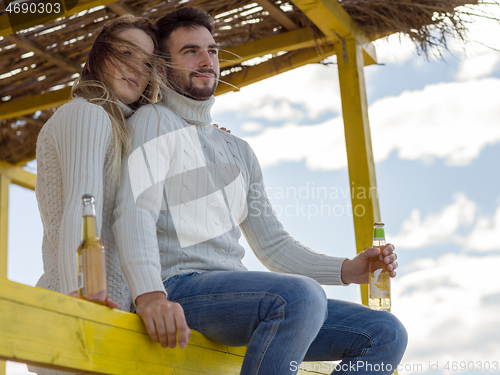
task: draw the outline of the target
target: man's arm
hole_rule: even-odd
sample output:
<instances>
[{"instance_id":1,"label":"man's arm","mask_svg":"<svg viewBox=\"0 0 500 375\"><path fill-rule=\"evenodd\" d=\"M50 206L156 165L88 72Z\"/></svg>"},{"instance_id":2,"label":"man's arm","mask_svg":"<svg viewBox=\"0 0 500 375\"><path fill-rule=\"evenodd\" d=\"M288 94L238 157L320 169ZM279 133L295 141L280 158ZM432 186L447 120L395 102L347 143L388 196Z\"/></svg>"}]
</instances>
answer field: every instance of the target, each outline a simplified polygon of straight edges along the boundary
<instances>
[{"instance_id":1,"label":"man's arm","mask_svg":"<svg viewBox=\"0 0 500 375\"><path fill-rule=\"evenodd\" d=\"M308 248L297 241L286 232L273 210L265 190L261 168L253 151L249 147L250 173L250 186L247 198L248 216L241 225L242 230L249 244L258 258L268 269L278 272L301 274L312 278L324 285L345 285L351 283L364 283L368 281L367 267L369 257L378 254L379 250L370 248L352 259L334 257L318 253ZM384 250L384 261L394 277L397 265L393 246L389 245Z\"/></svg>"},{"instance_id":2,"label":"man's arm","mask_svg":"<svg viewBox=\"0 0 500 375\"><path fill-rule=\"evenodd\" d=\"M161 161L159 155L165 156L164 150L154 147L149 147L149 163L146 163L142 147L147 144L156 146L153 141L158 138L158 114L151 106L141 108L129 121L135 131L132 143L132 153L123 162L123 179L116 198L115 221L113 228L119 254L122 269L137 308L136 312L142 319L151 338L161 343L162 347L175 347L177 335L180 347L185 347L191 334L181 306L174 302L168 301L161 277L161 268L156 231L156 225L162 205L163 181L151 181L150 175L159 175L157 171L148 170L155 160L157 166L166 168L165 160Z\"/></svg>"}]
</instances>

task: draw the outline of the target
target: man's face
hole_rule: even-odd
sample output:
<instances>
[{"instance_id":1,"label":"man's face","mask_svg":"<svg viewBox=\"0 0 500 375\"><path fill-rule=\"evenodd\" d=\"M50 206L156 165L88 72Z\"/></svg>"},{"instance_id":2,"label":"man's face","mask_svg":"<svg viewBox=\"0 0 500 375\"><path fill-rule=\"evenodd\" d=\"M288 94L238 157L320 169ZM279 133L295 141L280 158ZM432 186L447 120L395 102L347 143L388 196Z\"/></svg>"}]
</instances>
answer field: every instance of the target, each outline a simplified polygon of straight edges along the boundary
<instances>
[{"instance_id":1,"label":"man's face","mask_svg":"<svg viewBox=\"0 0 500 375\"><path fill-rule=\"evenodd\" d=\"M179 28L172 33L168 42L168 48L171 56L170 61L171 67L169 67L167 74L167 78L177 92L196 100L205 100L214 94L217 84L219 73L218 48L210 32L205 27L199 26L195 28Z\"/></svg>"}]
</instances>

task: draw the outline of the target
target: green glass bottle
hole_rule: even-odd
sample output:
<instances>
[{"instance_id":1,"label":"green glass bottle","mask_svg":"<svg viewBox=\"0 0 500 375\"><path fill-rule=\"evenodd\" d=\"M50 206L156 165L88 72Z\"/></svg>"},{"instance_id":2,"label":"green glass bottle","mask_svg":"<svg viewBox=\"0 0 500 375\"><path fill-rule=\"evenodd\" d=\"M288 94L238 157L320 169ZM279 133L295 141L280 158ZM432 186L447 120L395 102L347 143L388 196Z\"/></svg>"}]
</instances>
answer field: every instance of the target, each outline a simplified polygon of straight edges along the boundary
<instances>
[{"instance_id":1,"label":"green glass bottle","mask_svg":"<svg viewBox=\"0 0 500 375\"><path fill-rule=\"evenodd\" d=\"M374 257L370 258L369 267L368 300L368 304L371 309L378 310L390 311L391 307L391 286L390 275L383 260L383 256L381 254ZM374 222L373 241L372 247L381 249L381 251L385 248L386 244L384 227L384 223Z\"/></svg>"}]
</instances>

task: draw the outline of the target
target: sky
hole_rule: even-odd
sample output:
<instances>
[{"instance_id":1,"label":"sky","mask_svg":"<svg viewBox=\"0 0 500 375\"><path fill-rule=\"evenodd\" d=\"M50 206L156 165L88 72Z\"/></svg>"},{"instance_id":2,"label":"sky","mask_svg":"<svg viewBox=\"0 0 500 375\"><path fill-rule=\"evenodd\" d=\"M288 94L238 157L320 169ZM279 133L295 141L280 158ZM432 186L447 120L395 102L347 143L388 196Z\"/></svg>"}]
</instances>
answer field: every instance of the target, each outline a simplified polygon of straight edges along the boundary
<instances>
[{"instance_id":1,"label":"sky","mask_svg":"<svg viewBox=\"0 0 500 375\"><path fill-rule=\"evenodd\" d=\"M399 369L401 375L422 374L500 374L500 284L492 275L500 269L500 176L498 164L500 155L500 24L485 17L470 24L467 45L451 39L442 59L426 57L418 54L414 45L405 38L396 35L376 43L379 64L364 68L373 148L382 221L386 223L387 240L395 244L399 262L398 276L392 280L392 312L404 323L409 335L409 344ZM337 69L333 58L326 64L309 65L217 97L213 112L214 122L231 130L233 134L248 141L255 151L263 169L267 192L283 225L299 241L316 251L331 255L351 258L355 256L355 245ZM10 189L8 278L14 281L34 286L42 272L41 248L42 230L34 192L12 185ZM325 287L328 297L360 302L359 286L352 285L347 287ZM250 270L265 270L246 243L242 241L247 250L244 263ZM25 365L8 362L7 374L28 375ZM490 9L500 19L499 6ZM33 162L27 169L34 171Z\"/></svg>"}]
</instances>

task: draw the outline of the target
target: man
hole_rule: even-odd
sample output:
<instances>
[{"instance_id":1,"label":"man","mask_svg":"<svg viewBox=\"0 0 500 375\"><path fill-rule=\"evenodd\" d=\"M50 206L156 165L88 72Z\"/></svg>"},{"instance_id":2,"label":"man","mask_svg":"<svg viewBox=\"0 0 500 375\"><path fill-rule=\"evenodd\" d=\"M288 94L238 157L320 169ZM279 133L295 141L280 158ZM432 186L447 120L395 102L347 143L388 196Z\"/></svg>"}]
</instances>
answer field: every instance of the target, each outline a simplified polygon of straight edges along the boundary
<instances>
[{"instance_id":1,"label":"man","mask_svg":"<svg viewBox=\"0 0 500 375\"><path fill-rule=\"evenodd\" d=\"M391 313L372 311L362 305L327 299L320 284L337 285L367 282L367 259L378 254L379 249L368 249L351 260L319 254L297 242L286 232L271 208L264 187L261 169L253 152L246 142L212 126L210 112L219 75L218 48L212 36L214 22L208 15L193 8L183 8L157 20L163 50L169 65L167 78L174 91L164 90L161 104L142 108L129 120L135 131L132 152L124 166L125 180L117 198L115 231L122 267L134 300L150 336L164 347L187 346L191 328L218 342L233 346L248 346L240 374L295 374L302 360L319 361L344 360L333 373L391 374L402 358L406 345L406 330ZM241 235L240 228L260 261L273 272L254 272L246 270L241 261L245 251L237 241ZM393 278L397 264L393 245L388 245L383 251L384 261Z\"/></svg>"}]
</instances>

